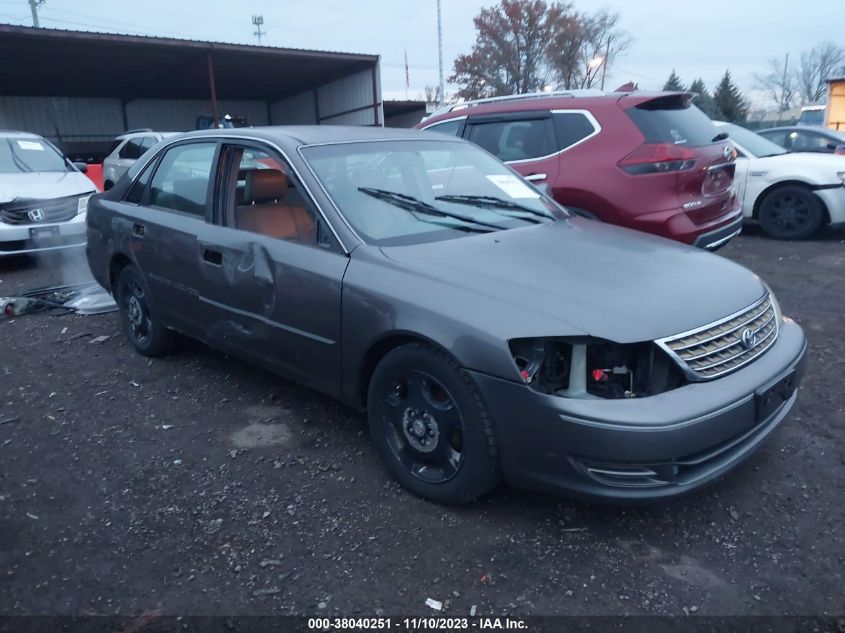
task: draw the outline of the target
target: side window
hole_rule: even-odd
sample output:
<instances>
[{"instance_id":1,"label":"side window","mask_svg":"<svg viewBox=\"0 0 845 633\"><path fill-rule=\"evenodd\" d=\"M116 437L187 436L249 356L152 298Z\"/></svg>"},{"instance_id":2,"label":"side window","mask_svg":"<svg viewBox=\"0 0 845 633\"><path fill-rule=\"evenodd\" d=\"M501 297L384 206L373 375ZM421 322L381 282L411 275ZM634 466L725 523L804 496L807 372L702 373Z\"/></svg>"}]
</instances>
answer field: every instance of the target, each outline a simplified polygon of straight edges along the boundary
<instances>
[{"instance_id":1,"label":"side window","mask_svg":"<svg viewBox=\"0 0 845 633\"><path fill-rule=\"evenodd\" d=\"M145 190L149 182L154 169L155 160L145 167L143 171L137 179L132 185L126 195L123 201L134 204L140 204Z\"/></svg>"},{"instance_id":2,"label":"side window","mask_svg":"<svg viewBox=\"0 0 845 633\"><path fill-rule=\"evenodd\" d=\"M137 160L141 156L143 152L141 148L141 138L130 138L119 151L119 158L124 159Z\"/></svg>"},{"instance_id":3,"label":"side window","mask_svg":"<svg viewBox=\"0 0 845 633\"><path fill-rule=\"evenodd\" d=\"M287 163L270 152L250 147L237 147L231 146L226 149L231 169L228 175L223 214L226 225L241 230L308 245L315 245L318 241L318 224L316 212L308 200L301 184Z\"/></svg>"},{"instance_id":4,"label":"side window","mask_svg":"<svg viewBox=\"0 0 845 633\"><path fill-rule=\"evenodd\" d=\"M212 172L216 143L192 143L175 146L167 150L160 162L152 179L150 191L150 205L199 216L204 216L210 176Z\"/></svg>"},{"instance_id":5,"label":"side window","mask_svg":"<svg viewBox=\"0 0 845 633\"><path fill-rule=\"evenodd\" d=\"M591 135L597 130L591 120L583 113L576 112L566 113L558 112L553 114L554 125L558 143L558 150L563 150L573 146Z\"/></svg>"},{"instance_id":6,"label":"side window","mask_svg":"<svg viewBox=\"0 0 845 633\"><path fill-rule=\"evenodd\" d=\"M822 152L831 151L828 147L829 142L827 138L821 135L810 132L800 131L802 132L792 132L790 136L792 137L792 150L798 152Z\"/></svg>"},{"instance_id":7,"label":"side window","mask_svg":"<svg viewBox=\"0 0 845 633\"><path fill-rule=\"evenodd\" d=\"M145 153L155 145L157 141L154 137L144 137L140 139L141 141L140 146L141 156Z\"/></svg>"},{"instance_id":8,"label":"side window","mask_svg":"<svg viewBox=\"0 0 845 633\"><path fill-rule=\"evenodd\" d=\"M772 132L763 131L757 132L766 138L771 141L784 148L788 148L787 143L787 135L786 131L780 130L782 131L770 131Z\"/></svg>"},{"instance_id":9,"label":"side window","mask_svg":"<svg viewBox=\"0 0 845 633\"><path fill-rule=\"evenodd\" d=\"M465 118L457 119L435 124L425 128L425 131L437 132L454 136L460 136L465 120Z\"/></svg>"},{"instance_id":10,"label":"side window","mask_svg":"<svg viewBox=\"0 0 845 633\"><path fill-rule=\"evenodd\" d=\"M477 144L503 161L511 161L531 159L549 155L555 152L552 141L552 132L550 128L549 119L532 119L528 120L503 121L473 124L468 139Z\"/></svg>"}]
</instances>

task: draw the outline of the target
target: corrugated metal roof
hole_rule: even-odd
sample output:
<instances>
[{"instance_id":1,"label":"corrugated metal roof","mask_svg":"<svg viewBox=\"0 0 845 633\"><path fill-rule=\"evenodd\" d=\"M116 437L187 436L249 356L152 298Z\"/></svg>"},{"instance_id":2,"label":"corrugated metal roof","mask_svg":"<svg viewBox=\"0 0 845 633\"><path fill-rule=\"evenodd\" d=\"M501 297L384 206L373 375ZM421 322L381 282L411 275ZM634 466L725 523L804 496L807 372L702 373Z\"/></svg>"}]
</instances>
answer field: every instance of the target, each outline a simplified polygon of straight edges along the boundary
<instances>
[{"instance_id":1,"label":"corrugated metal roof","mask_svg":"<svg viewBox=\"0 0 845 633\"><path fill-rule=\"evenodd\" d=\"M92 39L115 38L142 39L152 43L158 42L172 44L184 43L194 45L202 45L211 48L218 46L235 47L247 50L273 52L300 53L311 53L379 59L381 55L369 53L355 53L322 49L309 49L290 47L267 46L255 44L163 36L126 33L107 31L90 31L79 29L64 29L49 27L33 27L0 23L0 33L52 33L61 35L88 36Z\"/></svg>"}]
</instances>

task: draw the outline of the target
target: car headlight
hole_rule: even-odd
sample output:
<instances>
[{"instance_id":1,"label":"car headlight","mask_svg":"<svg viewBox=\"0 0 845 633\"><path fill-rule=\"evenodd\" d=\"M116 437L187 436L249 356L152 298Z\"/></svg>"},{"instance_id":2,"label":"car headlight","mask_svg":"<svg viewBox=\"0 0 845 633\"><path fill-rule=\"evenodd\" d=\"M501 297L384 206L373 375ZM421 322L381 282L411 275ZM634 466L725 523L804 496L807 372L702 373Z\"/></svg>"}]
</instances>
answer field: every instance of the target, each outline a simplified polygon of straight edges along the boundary
<instances>
[{"instance_id":1,"label":"car headlight","mask_svg":"<svg viewBox=\"0 0 845 633\"><path fill-rule=\"evenodd\" d=\"M88 194L79 198L78 201L77 214L79 214L87 212L88 204L90 198L92 194Z\"/></svg>"},{"instance_id":2,"label":"car headlight","mask_svg":"<svg viewBox=\"0 0 845 633\"><path fill-rule=\"evenodd\" d=\"M845 171L839 171L841 172L837 172L837 175L843 183L845 186Z\"/></svg>"},{"instance_id":3,"label":"car headlight","mask_svg":"<svg viewBox=\"0 0 845 633\"><path fill-rule=\"evenodd\" d=\"M677 365L659 348L652 342L629 344L620 344L606 340L586 337L571 338L546 338L512 339L509 345L517 374L524 383L538 392L571 398L597 398L612 399L640 397L664 392L684 384L685 379Z\"/></svg>"},{"instance_id":4,"label":"car headlight","mask_svg":"<svg viewBox=\"0 0 845 633\"><path fill-rule=\"evenodd\" d=\"M775 318L778 323L794 323L793 319L783 314L781 307L772 289L766 284L764 284L768 292L768 295L775 314Z\"/></svg>"}]
</instances>

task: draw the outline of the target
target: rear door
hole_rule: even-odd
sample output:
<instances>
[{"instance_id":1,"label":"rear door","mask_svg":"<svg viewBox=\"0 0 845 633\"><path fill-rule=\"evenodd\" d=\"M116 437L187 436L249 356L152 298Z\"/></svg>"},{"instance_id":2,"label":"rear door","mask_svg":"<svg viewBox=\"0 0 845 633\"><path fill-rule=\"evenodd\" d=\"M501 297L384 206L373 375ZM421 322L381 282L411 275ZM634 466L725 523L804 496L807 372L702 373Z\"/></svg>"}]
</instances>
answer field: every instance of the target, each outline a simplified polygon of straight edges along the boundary
<instances>
[{"instance_id":1,"label":"rear door","mask_svg":"<svg viewBox=\"0 0 845 633\"><path fill-rule=\"evenodd\" d=\"M256 142L226 142L223 147L221 176L215 197L215 222L204 230L199 243L200 257L199 301L207 318L205 337L211 344L275 369L319 390L336 395L340 392L340 353L341 284L349 260L290 164L273 149ZM285 181L281 188L266 186L261 191L250 182L253 172L274 172Z\"/></svg>"},{"instance_id":2,"label":"rear door","mask_svg":"<svg viewBox=\"0 0 845 633\"><path fill-rule=\"evenodd\" d=\"M478 145L506 163L523 176L538 185L546 185L556 180L559 168L559 160L557 143L551 111L531 111L527 112L472 116L468 117L463 137Z\"/></svg>"},{"instance_id":3,"label":"rear door","mask_svg":"<svg viewBox=\"0 0 845 633\"><path fill-rule=\"evenodd\" d=\"M153 295L154 301L168 323L189 334L200 335L204 330L203 316L198 303L200 272L200 253L198 237L208 225L211 211L211 194L217 162L218 142L205 140L179 143L168 148L156 162L145 170L127 194L123 204L137 204L132 217L130 247Z\"/></svg>"}]
</instances>

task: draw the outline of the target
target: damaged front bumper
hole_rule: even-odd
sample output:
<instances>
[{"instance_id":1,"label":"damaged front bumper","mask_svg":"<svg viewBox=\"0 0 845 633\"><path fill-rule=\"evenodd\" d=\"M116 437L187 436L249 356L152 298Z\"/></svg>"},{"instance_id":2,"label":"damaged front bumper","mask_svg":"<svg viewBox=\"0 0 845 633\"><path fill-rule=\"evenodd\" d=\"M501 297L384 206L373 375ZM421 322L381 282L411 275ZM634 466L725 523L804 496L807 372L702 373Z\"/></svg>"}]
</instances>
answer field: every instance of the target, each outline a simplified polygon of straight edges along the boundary
<instances>
[{"instance_id":1,"label":"damaged front bumper","mask_svg":"<svg viewBox=\"0 0 845 633\"><path fill-rule=\"evenodd\" d=\"M630 399L573 399L539 393L522 384L470 371L493 416L504 476L511 485L598 500L627 502L648 501L673 497L695 490L730 470L750 455L780 424L795 402L806 343L802 329L794 323L783 323L777 342L764 354L745 367L716 380L689 384L657 395Z\"/></svg>"},{"instance_id":2,"label":"damaged front bumper","mask_svg":"<svg viewBox=\"0 0 845 633\"><path fill-rule=\"evenodd\" d=\"M0 257L44 252L84 246L86 242L86 213L80 213L69 220L55 223L27 224L16 225L0 221Z\"/></svg>"}]
</instances>

